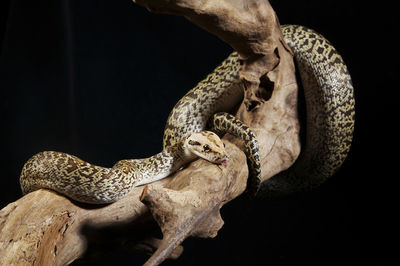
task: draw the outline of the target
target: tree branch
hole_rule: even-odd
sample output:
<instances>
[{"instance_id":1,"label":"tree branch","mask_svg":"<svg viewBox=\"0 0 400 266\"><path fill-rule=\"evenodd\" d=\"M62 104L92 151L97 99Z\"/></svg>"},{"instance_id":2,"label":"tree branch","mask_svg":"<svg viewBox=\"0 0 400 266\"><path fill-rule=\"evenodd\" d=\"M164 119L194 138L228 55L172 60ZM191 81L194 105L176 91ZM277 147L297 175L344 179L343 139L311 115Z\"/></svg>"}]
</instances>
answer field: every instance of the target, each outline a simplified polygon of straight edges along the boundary
<instances>
[{"instance_id":1,"label":"tree branch","mask_svg":"<svg viewBox=\"0 0 400 266\"><path fill-rule=\"evenodd\" d=\"M223 224L219 211L222 206L244 192L246 186L248 173L245 156L241 149L241 141L228 135L223 138L229 158L226 167L214 165L203 160L196 160L186 168L170 177L144 187L137 187L126 197L112 204L105 206L91 206L72 202L68 199L51 191L41 190L29 194L0 210L0 264L32 265L67 264L80 257L92 246L100 242L111 242L119 247L128 240L128 248L145 252L157 250L145 265L156 265L169 257L177 258L182 251L180 244L188 236L207 237L215 237ZM294 74L294 66L290 50L285 46L278 21L274 12L268 1L264 0L207 1L179 0L136 0L135 3L147 7L150 11L181 15L230 44L240 55L242 62L240 73L240 80L245 92L245 96L236 116L253 129L259 140L263 179L266 180L281 171L288 168L295 160L300 152L299 131L299 123L297 117L297 86ZM154 219L160 227L163 234L163 241L152 239L155 228ZM123 232L111 240L98 233L108 230Z\"/></svg>"}]
</instances>

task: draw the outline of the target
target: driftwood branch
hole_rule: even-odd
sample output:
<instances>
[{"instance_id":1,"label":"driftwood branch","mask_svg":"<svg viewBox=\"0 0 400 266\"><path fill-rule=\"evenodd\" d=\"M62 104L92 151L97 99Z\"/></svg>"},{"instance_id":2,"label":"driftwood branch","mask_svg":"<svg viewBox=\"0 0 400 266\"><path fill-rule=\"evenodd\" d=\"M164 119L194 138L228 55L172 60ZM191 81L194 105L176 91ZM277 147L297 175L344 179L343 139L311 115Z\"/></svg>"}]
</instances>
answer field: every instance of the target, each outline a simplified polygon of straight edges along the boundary
<instances>
[{"instance_id":1,"label":"driftwood branch","mask_svg":"<svg viewBox=\"0 0 400 266\"><path fill-rule=\"evenodd\" d=\"M227 166L219 166L197 159L186 168L170 177L147 186L135 188L127 197L107 206L92 206L76 203L51 191L41 190L29 194L0 210L0 265L61 265L69 263L89 252L96 243L108 242L109 247L113 245L155 254L145 264L150 265L157 265L168 257L177 258L182 251L181 242L189 236L206 237L215 237L223 224L219 211L222 206L243 193L246 186L248 173L245 156L241 149L241 142L229 135L223 137L229 158ZM295 161L300 151L299 134L299 123L297 117L297 86L294 74L294 66L291 53L284 44L277 18L268 1L245 0L225 1L219 0L201 1L183 0L177 1L147 0L136 0L135 3L146 7L151 11L181 15L230 44L241 56L242 64L240 79L245 92L244 100L237 113L238 117L252 128L258 137L264 181L290 166ZM153 238L153 233L157 231L157 224L161 229L164 238L160 240ZM113 239L106 237L108 230L113 232ZM101 249L101 244L95 247Z\"/></svg>"}]
</instances>

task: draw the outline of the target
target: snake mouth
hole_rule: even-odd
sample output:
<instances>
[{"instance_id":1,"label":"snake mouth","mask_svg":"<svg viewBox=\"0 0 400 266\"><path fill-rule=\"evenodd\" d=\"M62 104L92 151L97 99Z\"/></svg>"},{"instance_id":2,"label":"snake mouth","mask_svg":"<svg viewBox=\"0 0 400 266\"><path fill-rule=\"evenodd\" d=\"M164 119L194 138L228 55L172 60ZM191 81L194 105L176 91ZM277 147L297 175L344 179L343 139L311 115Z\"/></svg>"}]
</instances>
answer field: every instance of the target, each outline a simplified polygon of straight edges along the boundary
<instances>
[{"instance_id":1,"label":"snake mouth","mask_svg":"<svg viewBox=\"0 0 400 266\"><path fill-rule=\"evenodd\" d=\"M228 158L225 154L225 156L216 162L216 164L223 165L225 168L227 165Z\"/></svg>"},{"instance_id":2,"label":"snake mouth","mask_svg":"<svg viewBox=\"0 0 400 266\"><path fill-rule=\"evenodd\" d=\"M220 164L224 166L225 167L227 167L227 163L228 159L226 158L222 160Z\"/></svg>"}]
</instances>

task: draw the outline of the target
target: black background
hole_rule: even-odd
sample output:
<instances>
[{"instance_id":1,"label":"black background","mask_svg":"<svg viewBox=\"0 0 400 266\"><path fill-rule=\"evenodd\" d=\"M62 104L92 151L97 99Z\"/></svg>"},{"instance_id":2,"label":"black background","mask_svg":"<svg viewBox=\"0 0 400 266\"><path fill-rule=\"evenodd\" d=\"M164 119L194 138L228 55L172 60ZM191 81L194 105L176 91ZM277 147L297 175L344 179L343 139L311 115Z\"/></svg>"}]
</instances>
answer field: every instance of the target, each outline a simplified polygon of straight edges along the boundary
<instances>
[{"instance_id":1,"label":"black background","mask_svg":"<svg viewBox=\"0 0 400 266\"><path fill-rule=\"evenodd\" d=\"M123 158L138 158L152 155L160 150L164 123L175 102L224 59L232 51L229 46L180 17L152 14L128 0L121 1L89 0L82 1L52 0L27 1L23 0L2 1L0 8L2 17L0 28L1 47L0 70L0 153L1 170L0 209L21 196L18 179L20 171L25 161L35 153L46 150L55 150L70 153L94 164L109 166ZM391 219L388 208L390 181L396 177L388 171L384 140L396 145L386 133L392 131L394 105L389 103L395 96L395 66L397 17L394 11L395 7L375 5L362 1L308 1L270 0L282 24L301 24L317 30L333 43L343 56L352 75L356 97L356 127L353 146L347 160L339 172L315 191L271 202L250 202L237 199L223 207L222 214L225 224L215 239L189 239L184 242L185 251L178 261L167 261L165 265L353 265L376 260L381 265L391 252L381 248L385 243L381 236L391 236L385 231ZM106 255L95 265L126 264L143 264L143 258L125 251Z\"/></svg>"}]
</instances>

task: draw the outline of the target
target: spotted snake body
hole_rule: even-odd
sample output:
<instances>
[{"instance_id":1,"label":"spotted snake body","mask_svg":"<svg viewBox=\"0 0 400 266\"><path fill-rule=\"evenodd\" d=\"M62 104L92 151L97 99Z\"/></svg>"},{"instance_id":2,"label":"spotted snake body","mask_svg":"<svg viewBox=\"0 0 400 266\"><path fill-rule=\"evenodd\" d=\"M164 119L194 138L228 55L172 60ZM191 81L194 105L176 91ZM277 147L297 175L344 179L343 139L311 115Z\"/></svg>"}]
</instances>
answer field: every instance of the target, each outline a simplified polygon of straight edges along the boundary
<instances>
[{"instance_id":1,"label":"spotted snake body","mask_svg":"<svg viewBox=\"0 0 400 266\"><path fill-rule=\"evenodd\" d=\"M227 159L221 140L212 132L205 131L208 123L216 133L230 133L243 139L249 163L250 174L249 191L254 194L261 188L258 194L271 195L285 189L289 192L303 189L322 182L339 168L349 151L354 127L354 104L353 89L350 76L342 59L335 49L325 38L313 31L301 26L282 26L283 37L293 51L299 68L305 95L307 112L306 125L306 142L301 154L294 166L284 173L261 184L261 168L256 137L248 127L226 112L242 101L243 93L238 81L240 65L238 53L234 52L227 59L177 103L170 115L164 133L163 152L146 159L124 160L117 162L111 169L90 164L72 155L52 151L39 153L28 160L22 169L20 181L23 192L27 193L40 188L52 189L78 201L90 203L107 203L115 201L126 195L133 187L152 182L167 176L198 156L215 163L220 163Z\"/></svg>"}]
</instances>

